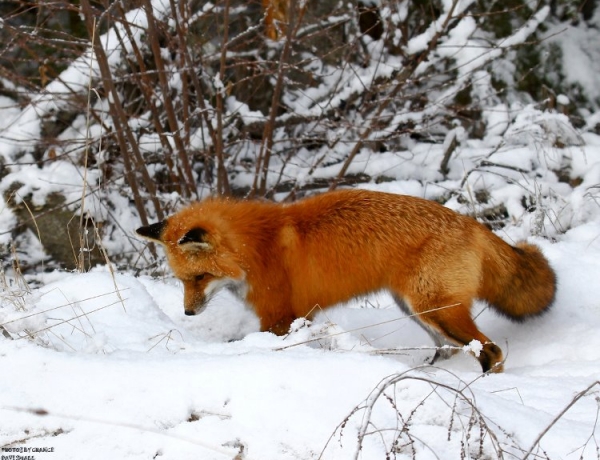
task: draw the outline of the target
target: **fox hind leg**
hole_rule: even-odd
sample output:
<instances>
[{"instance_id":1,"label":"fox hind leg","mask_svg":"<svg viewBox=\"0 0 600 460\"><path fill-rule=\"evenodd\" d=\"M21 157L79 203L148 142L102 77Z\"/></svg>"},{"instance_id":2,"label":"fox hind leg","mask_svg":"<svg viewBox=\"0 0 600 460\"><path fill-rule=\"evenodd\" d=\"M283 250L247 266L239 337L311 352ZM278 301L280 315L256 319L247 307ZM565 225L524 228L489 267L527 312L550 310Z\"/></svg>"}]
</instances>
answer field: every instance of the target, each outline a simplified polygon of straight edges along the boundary
<instances>
[{"instance_id":1,"label":"fox hind leg","mask_svg":"<svg viewBox=\"0 0 600 460\"><path fill-rule=\"evenodd\" d=\"M446 339L444 335L438 332L438 330L428 325L420 319L418 314L415 314L411 308L404 299L397 295L393 294L394 301L405 314L413 318L416 324L418 324L430 337L434 343L436 350L433 356L429 361L429 364L433 365L436 361L448 359L456 353L458 349L447 347L449 345L454 345L454 343Z\"/></svg>"},{"instance_id":2,"label":"fox hind leg","mask_svg":"<svg viewBox=\"0 0 600 460\"><path fill-rule=\"evenodd\" d=\"M404 303L416 317L430 333L440 352L435 354L434 359L441 358L447 353L452 354L452 350L444 349L438 347L445 341L463 346L470 344L473 340L477 340L483 345L477 357L481 365L483 372L503 372L503 357L502 350L487 337L479 331L470 314L471 299L451 296L431 296L424 299L418 297L408 298Z\"/></svg>"}]
</instances>

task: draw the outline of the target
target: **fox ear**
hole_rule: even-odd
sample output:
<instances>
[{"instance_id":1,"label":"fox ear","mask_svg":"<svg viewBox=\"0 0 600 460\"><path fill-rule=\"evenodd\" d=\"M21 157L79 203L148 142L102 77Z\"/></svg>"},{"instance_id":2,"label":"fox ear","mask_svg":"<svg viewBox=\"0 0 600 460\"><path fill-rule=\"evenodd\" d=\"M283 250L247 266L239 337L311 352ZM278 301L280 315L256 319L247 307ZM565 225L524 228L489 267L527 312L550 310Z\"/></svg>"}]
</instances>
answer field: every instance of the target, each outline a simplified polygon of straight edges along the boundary
<instances>
[{"instance_id":1,"label":"fox ear","mask_svg":"<svg viewBox=\"0 0 600 460\"><path fill-rule=\"evenodd\" d=\"M209 251L213 246L207 241L207 231L202 228L193 228L186 233L178 242L179 246L185 251L190 252Z\"/></svg>"},{"instance_id":2,"label":"fox ear","mask_svg":"<svg viewBox=\"0 0 600 460\"><path fill-rule=\"evenodd\" d=\"M136 233L141 236L152 241L164 244L161 239L161 235L166 225L166 221L160 221L162 222L155 223L148 226L141 227L136 230Z\"/></svg>"}]
</instances>

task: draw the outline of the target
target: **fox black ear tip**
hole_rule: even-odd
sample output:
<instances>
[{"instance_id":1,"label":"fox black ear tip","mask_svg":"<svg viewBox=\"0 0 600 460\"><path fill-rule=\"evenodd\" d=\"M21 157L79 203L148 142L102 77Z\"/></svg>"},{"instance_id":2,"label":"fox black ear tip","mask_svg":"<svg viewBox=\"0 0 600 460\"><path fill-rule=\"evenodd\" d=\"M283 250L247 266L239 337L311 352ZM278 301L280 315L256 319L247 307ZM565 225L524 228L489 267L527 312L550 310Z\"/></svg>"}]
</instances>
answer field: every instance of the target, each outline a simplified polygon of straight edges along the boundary
<instances>
[{"instance_id":1,"label":"fox black ear tip","mask_svg":"<svg viewBox=\"0 0 600 460\"><path fill-rule=\"evenodd\" d=\"M147 237L150 232L150 226L143 226L141 227L140 227L135 230L136 234L137 234L140 236Z\"/></svg>"},{"instance_id":2,"label":"fox black ear tip","mask_svg":"<svg viewBox=\"0 0 600 460\"><path fill-rule=\"evenodd\" d=\"M135 232L138 236L147 237L148 233L149 233L147 227L140 227L136 229Z\"/></svg>"},{"instance_id":3,"label":"fox black ear tip","mask_svg":"<svg viewBox=\"0 0 600 460\"><path fill-rule=\"evenodd\" d=\"M136 232L138 235L148 239L160 241L161 235L163 230L165 226L165 221L161 221L147 226L143 226L136 229Z\"/></svg>"}]
</instances>

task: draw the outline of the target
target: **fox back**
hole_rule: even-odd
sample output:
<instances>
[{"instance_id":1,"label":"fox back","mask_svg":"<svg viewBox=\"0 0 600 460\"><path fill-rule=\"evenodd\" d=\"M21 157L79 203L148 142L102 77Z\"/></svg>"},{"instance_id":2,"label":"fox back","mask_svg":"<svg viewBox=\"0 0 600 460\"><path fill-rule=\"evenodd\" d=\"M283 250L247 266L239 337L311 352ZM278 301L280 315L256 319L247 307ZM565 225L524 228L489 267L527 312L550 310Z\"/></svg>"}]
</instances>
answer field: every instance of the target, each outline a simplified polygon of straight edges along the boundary
<instances>
[{"instance_id":1,"label":"fox back","mask_svg":"<svg viewBox=\"0 0 600 460\"><path fill-rule=\"evenodd\" d=\"M479 359L484 371L501 371L502 351L478 330L470 315L470 309L474 299L484 299L503 314L517 320L536 315L547 309L553 301L556 281L554 273L537 247L524 243L513 248L475 220L457 213L435 202L413 197L360 190L347 190L326 193L290 204L214 198L193 204L162 222L138 229L138 234L164 245L169 263L175 274L183 282L185 313L191 315L201 312L213 294L223 287L228 287L252 308L259 317L262 330L285 334L294 318L309 316L315 311L370 293L383 290L390 291L404 309L416 315L438 345L448 342L463 345L479 339L483 346Z\"/></svg>"}]
</instances>

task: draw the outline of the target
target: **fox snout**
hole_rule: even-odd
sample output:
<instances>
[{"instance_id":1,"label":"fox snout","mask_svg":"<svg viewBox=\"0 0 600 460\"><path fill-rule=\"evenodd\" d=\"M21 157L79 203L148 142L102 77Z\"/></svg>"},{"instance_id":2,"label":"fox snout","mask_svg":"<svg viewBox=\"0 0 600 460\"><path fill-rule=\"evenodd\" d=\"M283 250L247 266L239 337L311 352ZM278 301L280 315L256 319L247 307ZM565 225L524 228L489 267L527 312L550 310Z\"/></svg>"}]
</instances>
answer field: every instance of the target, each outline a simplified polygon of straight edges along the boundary
<instances>
[{"instance_id":1,"label":"fox snout","mask_svg":"<svg viewBox=\"0 0 600 460\"><path fill-rule=\"evenodd\" d=\"M190 293L189 297L186 295L184 295L184 312L186 316L193 316L197 315L202 312L205 308L207 304L208 299L204 296L196 293Z\"/></svg>"},{"instance_id":2,"label":"fox snout","mask_svg":"<svg viewBox=\"0 0 600 460\"><path fill-rule=\"evenodd\" d=\"M184 312L186 316L194 316L203 311L209 299L205 294L202 281L192 280L192 281L183 281L184 289Z\"/></svg>"},{"instance_id":3,"label":"fox snout","mask_svg":"<svg viewBox=\"0 0 600 460\"><path fill-rule=\"evenodd\" d=\"M203 298L202 300L194 302L184 304L184 312L186 316L194 316L200 314L205 308L207 304L208 303L206 298Z\"/></svg>"}]
</instances>

